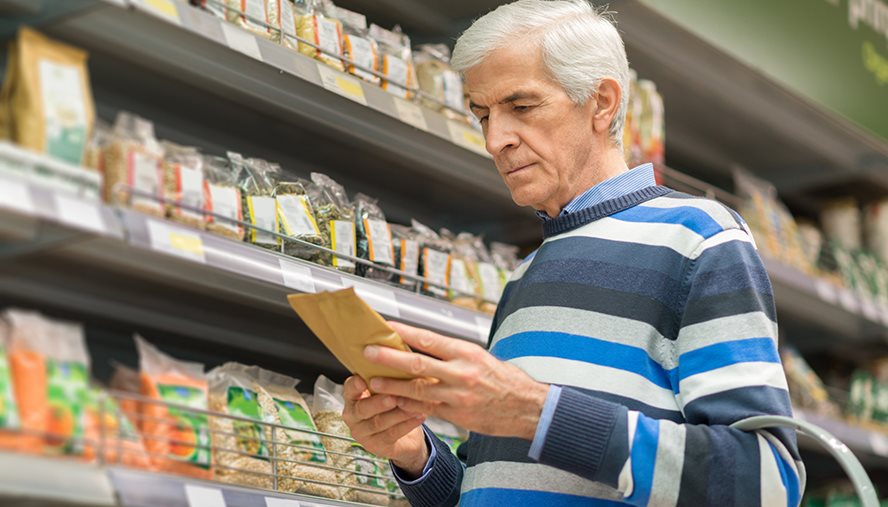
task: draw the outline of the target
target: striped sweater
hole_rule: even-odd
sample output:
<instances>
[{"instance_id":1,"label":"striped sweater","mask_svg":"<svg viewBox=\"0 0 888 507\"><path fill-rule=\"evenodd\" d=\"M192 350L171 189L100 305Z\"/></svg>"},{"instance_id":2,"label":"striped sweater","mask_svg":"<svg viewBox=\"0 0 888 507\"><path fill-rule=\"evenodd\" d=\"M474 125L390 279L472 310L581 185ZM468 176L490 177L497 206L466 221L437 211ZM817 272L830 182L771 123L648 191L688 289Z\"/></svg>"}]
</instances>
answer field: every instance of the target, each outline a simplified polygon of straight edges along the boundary
<instances>
[{"instance_id":1,"label":"striped sweater","mask_svg":"<svg viewBox=\"0 0 888 507\"><path fill-rule=\"evenodd\" d=\"M511 505L586 506L603 505L798 506L804 468L798 456L794 433L783 430L748 432L728 428L734 421L760 414L792 415L784 374L777 351L777 325L771 286L747 228L736 213L714 202L654 186L545 222L543 245L522 264L508 283L494 319L489 345L492 354L521 368L537 381L561 387L541 448L530 454L531 441L472 434L456 458L437 438L429 437L437 452L433 467L421 481L401 485L413 506L460 505L465 507Z\"/></svg>"}]
</instances>

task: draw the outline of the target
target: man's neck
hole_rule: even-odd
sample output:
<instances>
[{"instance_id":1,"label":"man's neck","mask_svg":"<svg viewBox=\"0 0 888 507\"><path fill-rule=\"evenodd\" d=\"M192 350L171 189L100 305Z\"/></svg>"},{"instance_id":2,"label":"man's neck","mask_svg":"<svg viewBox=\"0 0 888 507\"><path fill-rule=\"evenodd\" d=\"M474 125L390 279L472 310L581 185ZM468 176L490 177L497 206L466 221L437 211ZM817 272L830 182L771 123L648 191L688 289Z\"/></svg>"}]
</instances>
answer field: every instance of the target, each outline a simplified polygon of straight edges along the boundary
<instances>
[{"instance_id":1,"label":"man's neck","mask_svg":"<svg viewBox=\"0 0 888 507\"><path fill-rule=\"evenodd\" d=\"M621 174L628 171L629 169L624 159L622 149L613 148L608 150L605 156L600 159L597 163L584 173L587 177L577 180L571 187L571 192L568 192L568 197L559 199L557 203L551 206L545 206L539 210L545 213L551 218L556 218L567 205L582 194L595 186Z\"/></svg>"}]
</instances>

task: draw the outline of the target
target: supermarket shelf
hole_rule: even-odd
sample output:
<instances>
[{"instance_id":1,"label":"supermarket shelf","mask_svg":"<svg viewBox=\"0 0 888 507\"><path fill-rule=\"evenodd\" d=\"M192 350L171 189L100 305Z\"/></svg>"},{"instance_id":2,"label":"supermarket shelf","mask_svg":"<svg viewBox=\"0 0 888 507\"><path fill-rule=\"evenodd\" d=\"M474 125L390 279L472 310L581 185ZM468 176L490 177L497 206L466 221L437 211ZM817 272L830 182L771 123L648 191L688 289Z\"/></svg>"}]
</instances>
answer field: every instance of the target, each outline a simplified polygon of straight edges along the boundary
<instances>
[{"instance_id":1,"label":"supermarket shelf","mask_svg":"<svg viewBox=\"0 0 888 507\"><path fill-rule=\"evenodd\" d=\"M847 446L865 466L883 469L888 469L888 433L876 431L840 420L799 409L794 409L794 414L796 418L812 423L826 430ZM799 440L800 448L820 453L825 453L824 449L817 443L807 437L801 436Z\"/></svg>"},{"instance_id":2,"label":"supermarket shelf","mask_svg":"<svg viewBox=\"0 0 888 507\"><path fill-rule=\"evenodd\" d=\"M66 506L85 506L96 507L117 505L113 487L107 475L101 469L76 461L6 453L0 453L0 470L4 470L0 477L0 503L9 507L21 507L37 505Z\"/></svg>"},{"instance_id":3,"label":"supermarket shelf","mask_svg":"<svg viewBox=\"0 0 888 507\"><path fill-rule=\"evenodd\" d=\"M272 42L255 36L178 0L131 2L136 8L122 8L106 1L94 0L91 7L38 28L53 36L89 50L90 69L99 115L108 119L120 109L129 109L155 121L159 136L198 146L213 154L233 150L279 162L284 168L304 173L321 168L350 189L378 197L390 218L402 222L414 217L435 227L442 226L487 233L487 237L521 244L540 239L540 225L530 209L516 207L485 151L483 136L472 129L416 104L398 99L385 91ZM172 7L160 15L147 5Z\"/></svg>"}]
</instances>

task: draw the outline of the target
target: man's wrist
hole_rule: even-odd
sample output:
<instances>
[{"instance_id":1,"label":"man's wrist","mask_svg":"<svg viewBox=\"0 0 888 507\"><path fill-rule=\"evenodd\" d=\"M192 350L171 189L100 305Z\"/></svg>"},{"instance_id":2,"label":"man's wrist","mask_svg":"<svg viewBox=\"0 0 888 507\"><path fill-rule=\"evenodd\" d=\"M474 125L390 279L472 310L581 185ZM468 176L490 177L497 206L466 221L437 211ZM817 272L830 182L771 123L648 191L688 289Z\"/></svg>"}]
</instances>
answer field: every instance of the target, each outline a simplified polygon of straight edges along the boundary
<instances>
[{"instance_id":1,"label":"man's wrist","mask_svg":"<svg viewBox=\"0 0 888 507\"><path fill-rule=\"evenodd\" d=\"M422 476L425 468L430 458L430 451L427 439L423 437L423 444L419 453L414 456L404 459L391 459L393 465L403 472L403 479L410 480L414 480Z\"/></svg>"},{"instance_id":2,"label":"man's wrist","mask_svg":"<svg viewBox=\"0 0 888 507\"><path fill-rule=\"evenodd\" d=\"M522 418L523 424L518 436L526 440L533 440L539 424L541 414L547 398L550 386L547 384L535 383L534 387L526 391L526 405L528 408L526 415Z\"/></svg>"}]
</instances>

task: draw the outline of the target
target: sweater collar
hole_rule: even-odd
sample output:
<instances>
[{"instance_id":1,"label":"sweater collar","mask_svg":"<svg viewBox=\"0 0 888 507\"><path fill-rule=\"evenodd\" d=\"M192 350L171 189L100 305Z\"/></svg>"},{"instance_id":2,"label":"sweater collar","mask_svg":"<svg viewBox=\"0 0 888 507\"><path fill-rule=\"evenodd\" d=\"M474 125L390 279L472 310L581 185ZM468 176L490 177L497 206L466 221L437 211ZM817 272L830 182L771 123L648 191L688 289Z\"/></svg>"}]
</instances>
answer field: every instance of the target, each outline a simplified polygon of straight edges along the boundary
<instances>
[{"instance_id":1,"label":"sweater collar","mask_svg":"<svg viewBox=\"0 0 888 507\"><path fill-rule=\"evenodd\" d=\"M544 239L570 231L587 224L633 207L647 201L671 193L672 189L662 186L649 186L613 199L608 200L593 206L587 207L576 212L560 215L543 223Z\"/></svg>"},{"instance_id":2,"label":"sweater collar","mask_svg":"<svg viewBox=\"0 0 888 507\"><path fill-rule=\"evenodd\" d=\"M561 211L559 216L564 216L601 203L656 184L654 168L652 164L646 163L624 172L595 185L583 192L568 203ZM545 212L537 211L536 215L545 221L553 220Z\"/></svg>"}]
</instances>

